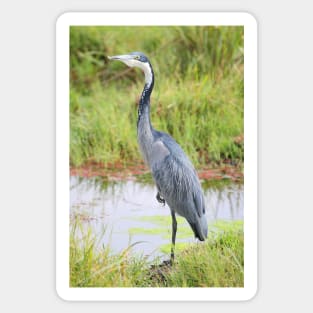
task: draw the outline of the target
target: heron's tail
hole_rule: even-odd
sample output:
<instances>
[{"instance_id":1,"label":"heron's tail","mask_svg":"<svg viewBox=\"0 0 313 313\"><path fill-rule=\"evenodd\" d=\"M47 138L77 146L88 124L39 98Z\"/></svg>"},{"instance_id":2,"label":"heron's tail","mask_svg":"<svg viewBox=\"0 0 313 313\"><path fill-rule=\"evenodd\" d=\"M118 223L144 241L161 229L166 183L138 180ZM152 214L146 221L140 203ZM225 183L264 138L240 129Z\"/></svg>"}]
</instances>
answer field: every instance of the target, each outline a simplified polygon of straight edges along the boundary
<instances>
[{"instance_id":1,"label":"heron's tail","mask_svg":"<svg viewBox=\"0 0 313 313\"><path fill-rule=\"evenodd\" d=\"M189 223L194 233L195 237L199 239L200 241L204 241L207 237L208 231L208 227L207 220L205 215L203 215L195 222L194 223L190 222Z\"/></svg>"}]
</instances>

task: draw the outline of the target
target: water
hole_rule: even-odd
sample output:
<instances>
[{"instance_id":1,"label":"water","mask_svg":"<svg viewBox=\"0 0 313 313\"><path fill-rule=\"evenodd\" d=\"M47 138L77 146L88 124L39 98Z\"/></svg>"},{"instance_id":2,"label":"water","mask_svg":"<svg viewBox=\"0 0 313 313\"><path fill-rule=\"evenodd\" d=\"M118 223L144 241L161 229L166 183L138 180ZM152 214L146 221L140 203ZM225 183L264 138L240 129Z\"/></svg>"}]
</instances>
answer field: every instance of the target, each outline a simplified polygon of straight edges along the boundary
<instances>
[{"instance_id":1,"label":"water","mask_svg":"<svg viewBox=\"0 0 313 313\"><path fill-rule=\"evenodd\" d=\"M75 219L79 219L85 230L90 229L99 239L99 244L109 244L113 253L119 253L133 243L140 242L133 247L132 251L152 258L163 255L159 247L171 243L171 225L169 206L160 204L155 197L157 192L154 185L137 182L132 180L121 182L108 183L98 178L83 178L72 176L70 180L71 191L70 196L70 206L71 226ZM212 187L204 189L208 223L220 220L243 220L243 185L233 184L228 184L221 187ZM178 221L177 242L196 242L184 219ZM180 232L187 228L190 233L188 237L179 238ZM169 217L168 221L159 222L161 216Z\"/></svg>"}]
</instances>

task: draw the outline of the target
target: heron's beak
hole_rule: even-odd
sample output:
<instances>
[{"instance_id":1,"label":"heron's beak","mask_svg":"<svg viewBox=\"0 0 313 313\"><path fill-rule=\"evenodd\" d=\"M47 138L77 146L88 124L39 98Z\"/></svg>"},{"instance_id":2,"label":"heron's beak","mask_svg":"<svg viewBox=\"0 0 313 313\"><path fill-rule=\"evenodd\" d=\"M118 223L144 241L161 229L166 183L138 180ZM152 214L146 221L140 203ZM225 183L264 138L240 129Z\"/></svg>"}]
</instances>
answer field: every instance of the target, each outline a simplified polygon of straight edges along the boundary
<instances>
[{"instance_id":1,"label":"heron's beak","mask_svg":"<svg viewBox=\"0 0 313 313\"><path fill-rule=\"evenodd\" d=\"M118 55L114 56L108 56L108 59L111 60L117 60L122 62L126 64L127 66L132 67L136 66L137 62L135 62L134 57L134 55Z\"/></svg>"},{"instance_id":2,"label":"heron's beak","mask_svg":"<svg viewBox=\"0 0 313 313\"><path fill-rule=\"evenodd\" d=\"M115 60L124 61L133 59L133 56L129 55L118 55L114 56L107 56L109 60Z\"/></svg>"}]
</instances>

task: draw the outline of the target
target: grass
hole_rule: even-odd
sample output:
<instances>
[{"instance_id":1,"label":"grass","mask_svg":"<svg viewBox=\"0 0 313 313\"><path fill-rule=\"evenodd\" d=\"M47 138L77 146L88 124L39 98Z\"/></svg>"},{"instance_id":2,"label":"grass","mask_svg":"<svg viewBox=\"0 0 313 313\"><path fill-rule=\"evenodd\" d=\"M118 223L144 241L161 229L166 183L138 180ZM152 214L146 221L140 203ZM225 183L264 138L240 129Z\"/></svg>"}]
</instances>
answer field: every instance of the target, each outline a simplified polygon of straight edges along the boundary
<instances>
[{"instance_id":1,"label":"grass","mask_svg":"<svg viewBox=\"0 0 313 313\"><path fill-rule=\"evenodd\" d=\"M191 246L180 253L177 259L177 263L174 268L166 276L166 286L193 287L243 287L244 279L243 235L243 232L229 231L218 235L203 245L198 244Z\"/></svg>"},{"instance_id":2,"label":"grass","mask_svg":"<svg viewBox=\"0 0 313 313\"><path fill-rule=\"evenodd\" d=\"M243 287L244 279L244 245L243 226L242 222L229 222L217 223L214 228L219 230L210 232L208 240L203 243L189 244L176 251L175 263L172 267L162 266L156 262L149 261L144 257L131 255L132 245L117 255L112 255L109 246L99 246L99 240L88 230L84 230L77 220L71 231L70 238L70 287L77 287Z\"/></svg>"},{"instance_id":3,"label":"grass","mask_svg":"<svg viewBox=\"0 0 313 313\"><path fill-rule=\"evenodd\" d=\"M141 160L138 149L136 133L137 105L143 85L143 74L137 69L131 69L119 62L109 62L105 56L143 50L153 63L156 79L151 101L151 118L153 126L157 129L170 133L184 149L196 166L219 163L226 159L236 162L243 160L243 146L236 141L237 136L243 136L243 27L83 27L75 26L70 28L70 162L72 166L79 166L92 162L100 162L105 165L118 162L126 166L130 162Z\"/></svg>"}]
</instances>

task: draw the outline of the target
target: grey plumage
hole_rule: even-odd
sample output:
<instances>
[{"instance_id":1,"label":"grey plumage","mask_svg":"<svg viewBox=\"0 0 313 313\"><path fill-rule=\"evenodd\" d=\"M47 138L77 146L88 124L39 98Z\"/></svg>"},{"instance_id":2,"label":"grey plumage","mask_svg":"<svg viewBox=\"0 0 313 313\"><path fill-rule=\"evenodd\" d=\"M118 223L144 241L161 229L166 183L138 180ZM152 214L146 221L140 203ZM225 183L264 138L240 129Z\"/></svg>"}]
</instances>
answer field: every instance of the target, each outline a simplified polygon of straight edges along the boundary
<instances>
[{"instance_id":1,"label":"grey plumage","mask_svg":"<svg viewBox=\"0 0 313 313\"><path fill-rule=\"evenodd\" d=\"M150 163L152 174L156 183L159 193L169 206L172 212L180 215L186 218L197 238L202 241L207 237L207 224L205 214L205 208L204 199L200 183L197 175L191 163L179 145L168 135L160 132L155 136L159 137L157 141L159 149L161 149L168 152L161 158L155 160L153 152L151 155L153 160ZM152 152L154 149L155 142L153 145ZM159 148L162 144L163 148Z\"/></svg>"},{"instance_id":2,"label":"grey plumage","mask_svg":"<svg viewBox=\"0 0 313 313\"><path fill-rule=\"evenodd\" d=\"M133 52L127 55L122 55L110 57L108 59L119 60L131 67L139 67L144 71L145 77L145 85L141 97L138 110L137 133L139 146L144 159L151 171L158 190L157 200L162 203L166 202L170 208L172 219L172 240L171 259L174 260L174 250L177 226L176 217L176 213L186 218L194 233L195 237L203 242L207 236L208 229L203 192L201 186L198 176L191 162L177 142L168 134L155 130L152 126L150 120L150 97L154 84L154 75L152 67L147 57L142 52Z\"/></svg>"}]
</instances>

